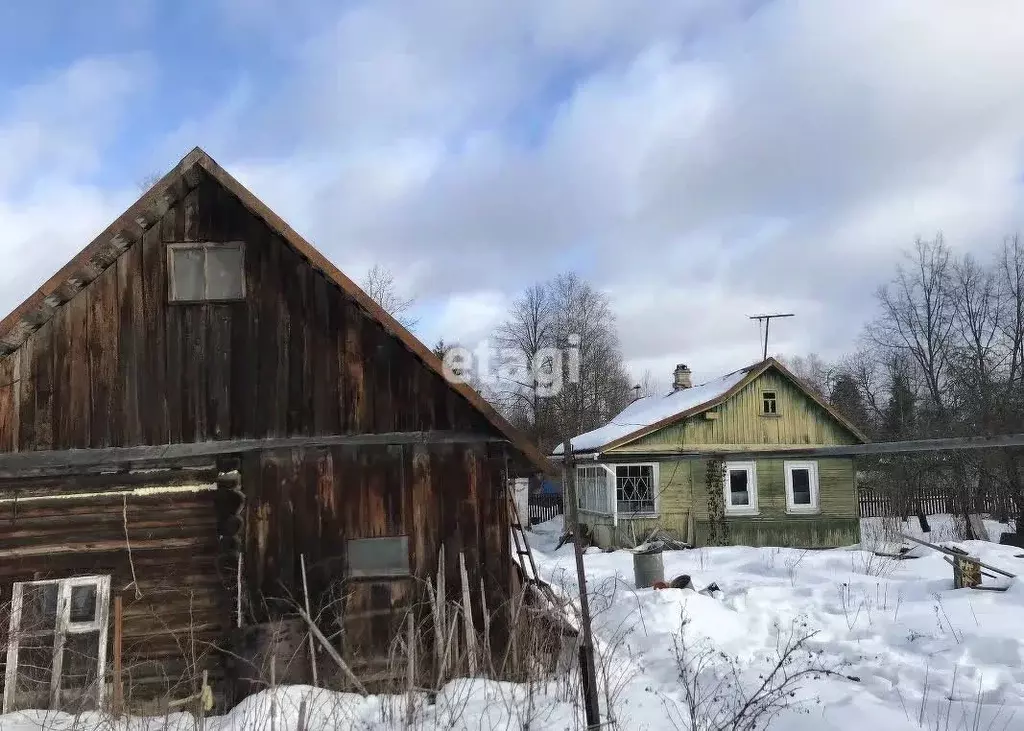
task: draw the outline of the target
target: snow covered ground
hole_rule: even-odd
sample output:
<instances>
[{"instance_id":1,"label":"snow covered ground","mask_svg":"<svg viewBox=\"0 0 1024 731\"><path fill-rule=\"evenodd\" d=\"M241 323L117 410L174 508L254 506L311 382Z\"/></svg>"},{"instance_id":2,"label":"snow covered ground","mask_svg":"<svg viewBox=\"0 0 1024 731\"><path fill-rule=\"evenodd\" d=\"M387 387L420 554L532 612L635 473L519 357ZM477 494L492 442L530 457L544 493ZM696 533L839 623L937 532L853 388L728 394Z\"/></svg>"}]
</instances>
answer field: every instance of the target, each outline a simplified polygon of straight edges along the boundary
<instances>
[{"instance_id":1,"label":"snow covered ground","mask_svg":"<svg viewBox=\"0 0 1024 731\"><path fill-rule=\"evenodd\" d=\"M939 553L922 548L917 559L898 561L851 548L825 551L735 547L664 553L666 579L687 573L698 590L713 581L723 589L715 598L684 590L634 590L631 552L588 550L586 564L602 682L602 710L621 729L688 729L687 688L706 703L702 717L731 715L768 679L787 637L807 638L782 671L810 670L776 704L783 707L769 728L789 731L942 729L947 731L1024 730L1024 588L1018 579L1005 593L952 589L951 569ZM530 686L471 680L450 683L432 705L422 698L407 726L407 699L382 697L366 699L303 687L280 688L274 700L273 727L269 692L249 699L224 718L208 719L205 727L214 731L296 728L299 703L307 699L307 728L530 729L581 729L583 721L568 680ZM572 546L555 549L562 522L558 520L537 526L530 535L540 573L570 595L576 588ZM53 713L0 716L2 730L116 728L105 719L68 717ZM1018 574L1024 573L1021 549L980 542L956 544L986 562ZM890 547L893 528L921 533L916 523L886 527L870 519L864 525L865 544ZM133 723L136 728L195 728L189 716ZM949 518L931 516L933 541L955 538ZM987 524L994 540L1006 527Z\"/></svg>"}]
</instances>

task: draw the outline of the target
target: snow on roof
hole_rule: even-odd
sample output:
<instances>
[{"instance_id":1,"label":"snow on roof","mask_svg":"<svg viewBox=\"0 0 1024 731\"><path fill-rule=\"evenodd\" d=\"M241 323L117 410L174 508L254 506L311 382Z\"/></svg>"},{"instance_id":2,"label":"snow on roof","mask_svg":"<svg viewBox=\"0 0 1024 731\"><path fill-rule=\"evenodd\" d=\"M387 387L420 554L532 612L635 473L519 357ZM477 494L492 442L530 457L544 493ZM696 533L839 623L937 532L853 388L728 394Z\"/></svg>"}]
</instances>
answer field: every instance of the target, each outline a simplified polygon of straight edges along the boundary
<instances>
[{"instance_id":1,"label":"snow on roof","mask_svg":"<svg viewBox=\"0 0 1024 731\"><path fill-rule=\"evenodd\" d=\"M666 419L713 401L720 397L737 384L748 374L753 366L749 366L699 385L661 395L650 396L637 399L602 427L572 438L571 442L574 451L592 451ZM562 447L561 443L553 449L553 454L562 454Z\"/></svg>"}]
</instances>

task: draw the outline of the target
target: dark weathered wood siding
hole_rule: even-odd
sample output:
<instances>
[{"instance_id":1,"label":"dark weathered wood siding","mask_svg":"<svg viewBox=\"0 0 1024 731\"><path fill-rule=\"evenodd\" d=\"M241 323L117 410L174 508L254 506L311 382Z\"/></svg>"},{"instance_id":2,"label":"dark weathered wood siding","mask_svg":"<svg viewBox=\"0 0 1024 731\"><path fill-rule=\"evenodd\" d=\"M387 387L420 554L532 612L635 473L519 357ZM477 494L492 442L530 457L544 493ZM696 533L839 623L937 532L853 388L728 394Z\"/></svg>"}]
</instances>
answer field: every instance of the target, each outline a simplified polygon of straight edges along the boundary
<instances>
[{"instance_id":1,"label":"dark weathered wood siding","mask_svg":"<svg viewBox=\"0 0 1024 731\"><path fill-rule=\"evenodd\" d=\"M122 446L244 437L456 429L494 434L494 428L471 405L340 290L208 175L202 172L199 182L114 263L55 313L19 349L0 362L0 451ZM244 241L247 296L244 301L220 304L170 304L167 300L167 244L176 241Z\"/></svg>"},{"instance_id":2,"label":"dark weathered wood siding","mask_svg":"<svg viewBox=\"0 0 1024 731\"><path fill-rule=\"evenodd\" d=\"M218 540L215 491L138 495L115 494L114 490L157 484L213 482L216 471L173 475L99 475L69 479L36 479L0 483L0 498L21 497L18 502L0 502L0 601L9 601L14 582L96 575L110 575L111 594L123 594L123 664L127 685L137 700L168 695L184 696L192 692L197 673L206 668L219 678L220 666L214 647L223 647L232 622L235 578L230 566L225 570ZM7 614L0 623L0 647L6 646ZM65 496L71 492L100 494L70 499ZM23 500L30 495L47 495L45 500ZM111 633L108 637L108 660L110 656ZM0 651L0 666L7 656Z\"/></svg>"},{"instance_id":3,"label":"dark weathered wood siding","mask_svg":"<svg viewBox=\"0 0 1024 731\"><path fill-rule=\"evenodd\" d=\"M482 627L481 587L486 588L489 613L496 611L509 594L512 578L504 453L500 446L460 444L343 447L267 452L248 456L242 470L246 496L245 574L250 591L249 604L258 616L268 607L273 611L275 598L302 597L300 554L305 554L311 593L322 605L339 596L347 597L341 610L345 618L343 651L356 662L385 652L407 607L425 598L423 581L437 576L439 549L445 546L446 582L454 601L461 587L457 554L464 551L477 626ZM385 580L345 579L348 539L408 535L411 578ZM275 605L288 612L288 601Z\"/></svg>"}]
</instances>

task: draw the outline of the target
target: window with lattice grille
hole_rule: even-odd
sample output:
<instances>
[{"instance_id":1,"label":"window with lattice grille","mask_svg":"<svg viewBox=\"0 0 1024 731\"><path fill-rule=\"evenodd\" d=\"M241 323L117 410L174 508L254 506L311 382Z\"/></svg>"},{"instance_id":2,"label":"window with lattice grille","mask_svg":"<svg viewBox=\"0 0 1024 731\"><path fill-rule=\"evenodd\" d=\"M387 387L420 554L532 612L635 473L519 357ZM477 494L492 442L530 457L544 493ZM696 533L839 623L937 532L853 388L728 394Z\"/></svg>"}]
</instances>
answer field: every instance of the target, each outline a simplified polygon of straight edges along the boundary
<instances>
[{"instance_id":1,"label":"window with lattice grille","mask_svg":"<svg viewBox=\"0 0 1024 731\"><path fill-rule=\"evenodd\" d=\"M617 508L619 516L625 518L640 515L652 515L657 513L657 464L624 464L615 466L615 479Z\"/></svg>"}]
</instances>

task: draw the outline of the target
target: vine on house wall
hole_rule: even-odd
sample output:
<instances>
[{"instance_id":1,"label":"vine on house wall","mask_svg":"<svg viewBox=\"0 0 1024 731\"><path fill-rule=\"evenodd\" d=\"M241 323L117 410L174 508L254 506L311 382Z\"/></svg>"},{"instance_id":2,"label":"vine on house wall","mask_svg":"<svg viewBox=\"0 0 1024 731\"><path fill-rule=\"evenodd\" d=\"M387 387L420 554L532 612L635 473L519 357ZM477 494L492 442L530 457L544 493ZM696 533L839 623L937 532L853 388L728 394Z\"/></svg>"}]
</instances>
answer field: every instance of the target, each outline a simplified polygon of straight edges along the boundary
<instances>
[{"instance_id":1,"label":"vine on house wall","mask_svg":"<svg viewBox=\"0 0 1024 731\"><path fill-rule=\"evenodd\" d=\"M708 504L708 530L707 545L711 546L728 545L728 527L725 521L723 490L724 478L724 462L720 459L712 459L707 462L706 473L706 485Z\"/></svg>"}]
</instances>

